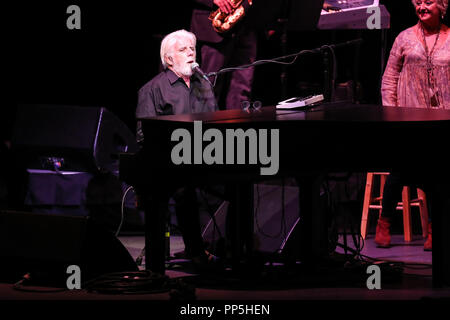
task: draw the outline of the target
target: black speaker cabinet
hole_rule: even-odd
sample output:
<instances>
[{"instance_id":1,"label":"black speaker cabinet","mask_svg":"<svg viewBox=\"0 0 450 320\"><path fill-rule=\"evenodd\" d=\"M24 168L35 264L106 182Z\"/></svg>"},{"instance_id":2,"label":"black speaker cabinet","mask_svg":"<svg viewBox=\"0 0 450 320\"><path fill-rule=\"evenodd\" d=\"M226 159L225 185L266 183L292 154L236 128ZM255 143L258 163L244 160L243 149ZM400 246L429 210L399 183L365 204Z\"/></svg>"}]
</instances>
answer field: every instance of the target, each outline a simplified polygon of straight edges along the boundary
<instances>
[{"instance_id":1,"label":"black speaker cabinet","mask_svg":"<svg viewBox=\"0 0 450 320\"><path fill-rule=\"evenodd\" d=\"M104 274L114 272L138 271L138 267L127 250L113 233L93 223L90 218L52 215L12 211L0 211L0 280L8 282L17 282L28 272L31 276L31 280L33 284L58 287L65 287L67 279L70 275L66 270L71 265L80 266L82 283Z\"/></svg>"},{"instance_id":2,"label":"black speaker cabinet","mask_svg":"<svg viewBox=\"0 0 450 320\"><path fill-rule=\"evenodd\" d=\"M299 191L297 186L293 185L280 186L276 181L274 184L254 184L254 249L259 252L267 254L272 254L281 253L292 236L295 229L299 221ZM205 226L202 235L206 242L213 243L219 239L219 235L226 235L226 217L229 203L225 200L219 207L214 215L215 222L211 219Z\"/></svg>"},{"instance_id":3,"label":"black speaker cabinet","mask_svg":"<svg viewBox=\"0 0 450 320\"><path fill-rule=\"evenodd\" d=\"M118 171L120 153L137 152L138 148L135 136L127 126L117 117L106 109L101 107L87 107L60 105L20 105L18 108L15 123L13 130L12 145L17 155L27 168L42 169L55 169L70 171L94 171L99 170Z\"/></svg>"}]
</instances>

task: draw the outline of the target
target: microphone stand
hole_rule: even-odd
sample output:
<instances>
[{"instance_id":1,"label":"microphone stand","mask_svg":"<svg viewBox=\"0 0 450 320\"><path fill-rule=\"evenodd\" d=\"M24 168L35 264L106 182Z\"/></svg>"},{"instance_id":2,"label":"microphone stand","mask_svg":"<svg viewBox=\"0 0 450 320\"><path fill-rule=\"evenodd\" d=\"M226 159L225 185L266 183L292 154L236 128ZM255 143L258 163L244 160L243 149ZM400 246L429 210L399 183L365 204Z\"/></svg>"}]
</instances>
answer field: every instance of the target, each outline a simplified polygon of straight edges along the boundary
<instances>
[{"instance_id":1,"label":"microphone stand","mask_svg":"<svg viewBox=\"0 0 450 320\"><path fill-rule=\"evenodd\" d=\"M288 29L289 14L289 10L291 7L291 0L285 0L282 5L283 9L282 17L278 19L279 24L280 22L281 27L280 46L282 55L286 55L287 51L287 41L288 37L287 33ZM281 100L287 99L287 85L288 81L287 76L287 66L283 65L281 68L280 78L281 88Z\"/></svg>"},{"instance_id":2,"label":"microphone stand","mask_svg":"<svg viewBox=\"0 0 450 320\"><path fill-rule=\"evenodd\" d=\"M334 45L320 47L325 49L321 51L323 57L324 77L324 100L330 102L335 101L335 88L337 63L335 54L333 50L348 46L349 45L359 45L362 39L358 38L360 39L352 40ZM330 51L331 53L331 62L330 59ZM332 69L332 71L329 70Z\"/></svg>"},{"instance_id":3,"label":"microphone stand","mask_svg":"<svg viewBox=\"0 0 450 320\"><path fill-rule=\"evenodd\" d=\"M294 63L299 56L306 54L322 54L323 56L325 66L324 71L324 82L325 80L324 96L326 101L333 97L333 87L335 78L336 62L334 50L351 45L356 45L364 41L360 38L332 45L324 45L315 49L305 50L295 53L271 59L259 60L249 64L233 67L224 68L216 72L211 72L206 75L208 77L215 76L214 84L211 84L214 88L218 75L225 73L257 66L269 63L276 63L284 65L290 65ZM328 70L329 60L329 52L331 52L333 63L333 74L331 78ZM290 58L294 59L289 62L282 61Z\"/></svg>"}]
</instances>

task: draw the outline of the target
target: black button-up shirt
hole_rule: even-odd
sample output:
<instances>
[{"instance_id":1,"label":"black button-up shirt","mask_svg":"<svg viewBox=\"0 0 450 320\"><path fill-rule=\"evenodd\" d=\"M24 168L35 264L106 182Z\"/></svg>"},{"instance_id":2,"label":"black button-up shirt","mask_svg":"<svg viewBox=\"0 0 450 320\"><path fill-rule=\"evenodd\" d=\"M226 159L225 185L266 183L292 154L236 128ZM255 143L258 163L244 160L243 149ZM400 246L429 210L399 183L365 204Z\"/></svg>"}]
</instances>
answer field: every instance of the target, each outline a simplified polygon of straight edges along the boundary
<instances>
[{"instance_id":1,"label":"black button-up shirt","mask_svg":"<svg viewBox=\"0 0 450 320\"><path fill-rule=\"evenodd\" d=\"M214 111L218 109L216 100L212 89L209 83L205 80L198 77L194 74L190 80L190 89L186 84L183 79L178 77L173 71L166 69L143 86L138 93L138 103L136 111L136 119L164 115L169 115L191 113L197 113ZM140 121L138 119L137 124L137 138L138 142L143 142L143 134Z\"/></svg>"}]
</instances>

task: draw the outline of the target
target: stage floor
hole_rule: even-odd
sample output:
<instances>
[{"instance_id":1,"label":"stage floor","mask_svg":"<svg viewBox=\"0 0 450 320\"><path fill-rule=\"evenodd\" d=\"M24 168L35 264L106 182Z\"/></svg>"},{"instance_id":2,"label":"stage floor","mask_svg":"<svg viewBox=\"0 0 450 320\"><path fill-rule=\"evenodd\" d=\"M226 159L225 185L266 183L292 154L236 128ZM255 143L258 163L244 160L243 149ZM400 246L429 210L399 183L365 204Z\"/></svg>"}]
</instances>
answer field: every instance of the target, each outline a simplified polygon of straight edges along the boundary
<instances>
[{"instance_id":1,"label":"stage floor","mask_svg":"<svg viewBox=\"0 0 450 320\"><path fill-rule=\"evenodd\" d=\"M402 235L393 235L393 247L389 249L382 249L375 246L373 239L374 235L369 235L365 241L361 254L365 257L393 262L393 266L403 266L403 272L399 275L393 272L381 270L381 289L369 290L365 282L369 276L364 269L356 268L352 271L352 266L346 271L333 275L333 271L327 270L301 275L292 275L294 279L289 279L287 275L276 274L279 271L284 272L283 266L276 263L270 266L266 265L267 270L261 283L231 279L224 280L219 278L200 278L189 268L183 268L188 264L186 260L177 260L167 268L166 275L172 279L185 279L190 285L195 287L195 297L197 301L238 300L255 300L260 301L280 300L395 300L450 299L450 288L432 288L431 252L423 252L424 239L416 235L411 243L404 242ZM2 283L0 287L0 296L1 300L129 300L171 300L170 292L121 294L106 294L91 292L84 290L67 290L59 292L46 292L48 288L32 288L35 292L20 291L13 288L12 284ZM134 259L140 255L144 246L144 237L141 235L119 236L119 238ZM171 236L171 255L184 249L184 245L180 236ZM355 247L351 236L346 236L349 247ZM344 250L338 247L335 251L339 256L343 256ZM351 275L346 283L346 275ZM341 236L338 243L343 243ZM145 269L142 264L139 269Z\"/></svg>"}]
</instances>

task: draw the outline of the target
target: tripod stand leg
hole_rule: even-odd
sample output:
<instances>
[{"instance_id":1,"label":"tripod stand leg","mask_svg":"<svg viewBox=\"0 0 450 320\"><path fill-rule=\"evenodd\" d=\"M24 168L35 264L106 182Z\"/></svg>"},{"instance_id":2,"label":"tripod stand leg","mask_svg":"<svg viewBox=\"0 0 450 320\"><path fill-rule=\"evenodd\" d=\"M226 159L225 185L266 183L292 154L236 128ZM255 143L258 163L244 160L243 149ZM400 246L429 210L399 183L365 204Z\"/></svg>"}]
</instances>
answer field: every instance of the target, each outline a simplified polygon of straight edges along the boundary
<instances>
[{"instance_id":1,"label":"tripod stand leg","mask_svg":"<svg viewBox=\"0 0 450 320\"><path fill-rule=\"evenodd\" d=\"M139 267L140 266L142 265L142 261L145 255L145 245L144 247L141 251L140 255L136 258L136 263Z\"/></svg>"}]
</instances>

